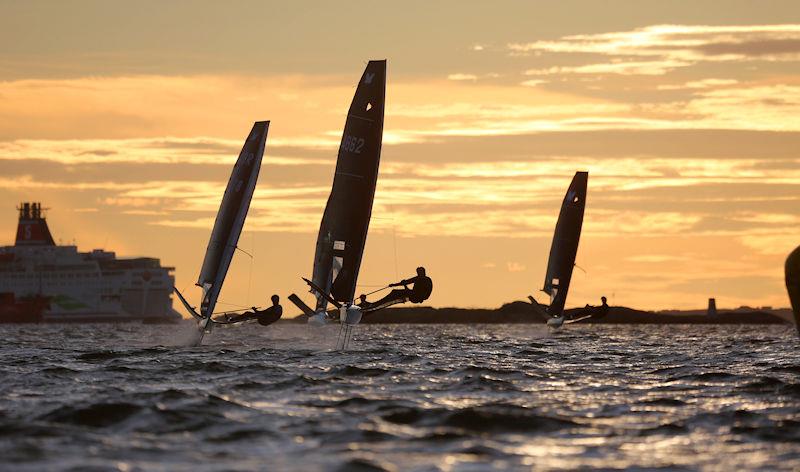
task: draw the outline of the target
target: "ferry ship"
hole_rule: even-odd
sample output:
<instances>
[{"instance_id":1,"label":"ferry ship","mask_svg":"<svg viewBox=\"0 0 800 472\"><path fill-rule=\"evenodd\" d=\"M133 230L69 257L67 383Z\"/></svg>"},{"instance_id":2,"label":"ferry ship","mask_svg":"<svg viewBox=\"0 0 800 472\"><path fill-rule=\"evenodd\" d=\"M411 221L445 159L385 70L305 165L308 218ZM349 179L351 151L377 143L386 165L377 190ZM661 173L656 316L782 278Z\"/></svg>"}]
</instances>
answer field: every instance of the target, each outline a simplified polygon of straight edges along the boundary
<instances>
[{"instance_id":1,"label":"ferry ship","mask_svg":"<svg viewBox=\"0 0 800 472\"><path fill-rule=\"evenodd\" d=\"M118 260L114 252L98 249L80 253L75 245L56 245L47 224L41 203L23 203L18 207L19 217L15 245L0 247L0 293L5 293L8 300L47 300L47 304L40 304L39 314L30 313L31 321L58 322L122 322L139 321L147 323L177 322L182 318L172 307L172 294L174 283L174 267L161 267L159 259L144 257ZM1 319L20 320L20 315Z\"/></svg>"}]
</instances>

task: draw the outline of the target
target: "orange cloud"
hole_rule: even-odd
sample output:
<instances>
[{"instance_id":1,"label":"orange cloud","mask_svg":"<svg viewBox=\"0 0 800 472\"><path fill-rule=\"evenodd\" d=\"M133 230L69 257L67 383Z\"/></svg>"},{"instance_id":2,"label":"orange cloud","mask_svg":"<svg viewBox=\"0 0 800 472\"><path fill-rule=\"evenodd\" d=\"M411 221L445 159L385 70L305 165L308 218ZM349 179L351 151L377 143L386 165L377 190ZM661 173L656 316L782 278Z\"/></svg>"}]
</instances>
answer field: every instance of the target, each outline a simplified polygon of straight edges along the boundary
<instances>
[{"instance_id":1,"label":"orange cloud","mask_svg":"<svg viewBox=\"0 0 800 472\"><path fill-rule=\"evenodd\" d=\"M778 25L749 25L727 26L693 25L653 25L629 31L566 36L554 41L538 41L527 43L513 43L508 45L509 51L519 54L535 52L573 53L589 53L614 56L643 57L660 57L666 60L693 62L704 61L723 61L753 59L782 60L796 60L800 55L800 25L796 24Z\"/></svg>"}]
</instances>

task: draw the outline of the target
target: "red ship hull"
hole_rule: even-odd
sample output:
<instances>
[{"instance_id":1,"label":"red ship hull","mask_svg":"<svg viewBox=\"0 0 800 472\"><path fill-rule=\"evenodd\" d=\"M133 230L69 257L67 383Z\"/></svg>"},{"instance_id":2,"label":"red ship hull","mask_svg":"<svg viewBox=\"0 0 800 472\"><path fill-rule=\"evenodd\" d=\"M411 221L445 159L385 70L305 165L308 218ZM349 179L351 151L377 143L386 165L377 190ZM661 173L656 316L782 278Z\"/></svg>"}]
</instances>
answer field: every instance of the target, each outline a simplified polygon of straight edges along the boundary
<instances>
[{"instance_id":1,"label":"red ship hull","mask_svg":"<svg viewBox=\"0 0 800 472\"><path fill-rule=\"evenodd\" d=\"M0 293L0 323L39 323L43 321L43 313L49 306L49 298L40 296L26 297L17 301L13 293Z\"/></svg>"}]
</instances>

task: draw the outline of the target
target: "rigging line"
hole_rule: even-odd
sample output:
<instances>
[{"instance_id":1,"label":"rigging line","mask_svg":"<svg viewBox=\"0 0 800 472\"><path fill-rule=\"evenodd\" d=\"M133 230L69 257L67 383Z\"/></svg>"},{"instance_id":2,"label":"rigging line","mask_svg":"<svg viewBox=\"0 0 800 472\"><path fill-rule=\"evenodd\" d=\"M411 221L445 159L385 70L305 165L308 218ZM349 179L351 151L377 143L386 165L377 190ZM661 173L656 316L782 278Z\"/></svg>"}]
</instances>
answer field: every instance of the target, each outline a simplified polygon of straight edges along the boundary
<instances>
[{"instance_id":1,"label":"rigging line","mask_svg":"<svg viewBox=\"0 0 800 472\"><path fill-rule=\"evenodd\" d=\"M220 311L212 313L212 317L214 315L223 314L240 313L245 312L253 308L253 307L250 308L238 310ZM255 307L256 309L261 310L262 307Z\"/></svg>"},{"instance_id":2,"label":"rigging line","mask_svg":"<svg viewBox=\"0 0 800 472\"><path fill-rule=\"evenodd\" d=\"M234 249L238 250L242 252L248 256L252 259L254 257L251 254L237 246L234 246Z\"/></svg>"},{"instance_id":3,"label":"rigging line","mask_svg":"<svg viewBox=\"0 0 800 472\"><path fill-rule=\"evenodd\" d=\"M393 217L392 219L393 243L394 255L395 279L399 278L398 261L397 250L396 229L396 225ZM392 205L388 205L390 212L395 213Z\"/></svg>"},{"instance_id":4,"label":"rigging line","mask_svg":"<svg viewBox=\"0 0 800 472\"><path fill-rule=\"evenodd\" d=\"M584 272L584 274L588 275L588 272L584 269L576 264L574 264L574 268L575 267L579 269Z\"/></svg>"},{"instance_id":5,"label":"rigging line","mask_svg":"<svg viewBox=\"0 0 800 472\"><path fill-rule=\"evenodd\" d=\"M250 302L251 291L252 285L252 276L254 257L251 257L250 260L247 295L246 300L249 305ZM254 233L250 232L251 246L251 250L254 254Z\"/></svg>"},{"instance_id":6,"label":"rigging line","mask_svg":"<svg viewBox=\"0 0 800 472\"><path fill-rule=\"evenodd\" d=\"M396 228L394 224L392 225L393 233L394 257L395 273L395 279L399 278L398 263L397 251L396 232Z\"/></svg>"},{"instance_id":7,"label":"rigging line","mask_svg":"<svg viewBox=\"0 0 800 472\"><path fill-rule=\"evenodd\" d=\"M243 305L221 301L218 300L216 303L219 304L237 307L244 309L248 309L252 307L250 307Z\"/></svg>"},{"instance_id":8,"label":"rigging line","mask_svg":"<svg viewBox=\"0 0 800 472\"><path fill-rule=\"evenodd\" d=\"M368 296L386 289L391 288L388 285L383 287L365 294L364 295L364 296Z\"/></svg>"},{"instance_id":9,"label":"rigging line","mask_svg":"<svg viewBox=\"0 0 800 472\"><path fill-rule=\"evenodd\" d=\"M189 283L185 285L181 291L181 294L186 293L188 287L192 285L190 281ZM173 283L173 288L175 288L174 285ZM196 285L195 283L194 285Z\"/></svg>"}]
</instances>

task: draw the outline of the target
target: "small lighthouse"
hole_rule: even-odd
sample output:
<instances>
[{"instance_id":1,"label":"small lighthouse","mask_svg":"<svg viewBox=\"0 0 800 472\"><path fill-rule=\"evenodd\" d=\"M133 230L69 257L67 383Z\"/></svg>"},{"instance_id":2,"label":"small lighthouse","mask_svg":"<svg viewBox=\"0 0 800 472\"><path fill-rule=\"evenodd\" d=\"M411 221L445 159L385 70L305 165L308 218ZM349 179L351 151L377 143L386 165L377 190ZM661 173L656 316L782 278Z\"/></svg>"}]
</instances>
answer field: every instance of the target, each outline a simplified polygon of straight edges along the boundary
<instances>
[{"instance_id":1,"label":"small lighthouse","mask_svg":"<svg viewBox=\"0 0 800 472\"><path fill-rule=\"evenodd\" d=\"M709 316L713 316L717 315L717 311L716 302L715 298L709 298L708 301L707 315Z\"/></svg>"}]
</instances>

